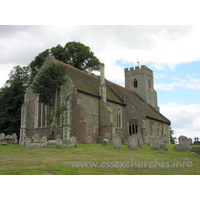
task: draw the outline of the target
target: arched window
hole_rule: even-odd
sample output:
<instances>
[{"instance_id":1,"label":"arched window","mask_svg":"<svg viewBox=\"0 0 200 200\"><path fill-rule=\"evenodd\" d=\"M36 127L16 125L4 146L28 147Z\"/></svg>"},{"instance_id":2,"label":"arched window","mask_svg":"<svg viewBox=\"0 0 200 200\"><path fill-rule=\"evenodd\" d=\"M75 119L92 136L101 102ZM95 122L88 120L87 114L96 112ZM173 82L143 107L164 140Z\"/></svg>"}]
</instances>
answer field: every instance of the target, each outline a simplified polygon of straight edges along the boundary
<instances>
[{"instance_id":1,"label":"arched window","mask_svg":"<svg viewBox=\"0 0 200 200\"><path fill-rule=\"evenodd\" d=\"M137 81L138 80L134 79L134 88L137 88Z\"/></svg>"},{"instance_id":2,"label":"arched window","mask_svg":"<svg viewBox=\"0 0 200 200\"><path fill-rule=\"evenodd\" d=\"M135 119L134 121L129 122L129 135L137 134L138 132L138 123Z\"/></svg>"},{"instance_id":3,"label":"arched window","mask_svg":"<svg viewBox=\"0 0 200 200\"><path fill-rule=\"evenodd\" d=\"M122 128L122 114L121 109L118 109L117 116L117 126L118 128Z\"/></svg>"}]
</instances>

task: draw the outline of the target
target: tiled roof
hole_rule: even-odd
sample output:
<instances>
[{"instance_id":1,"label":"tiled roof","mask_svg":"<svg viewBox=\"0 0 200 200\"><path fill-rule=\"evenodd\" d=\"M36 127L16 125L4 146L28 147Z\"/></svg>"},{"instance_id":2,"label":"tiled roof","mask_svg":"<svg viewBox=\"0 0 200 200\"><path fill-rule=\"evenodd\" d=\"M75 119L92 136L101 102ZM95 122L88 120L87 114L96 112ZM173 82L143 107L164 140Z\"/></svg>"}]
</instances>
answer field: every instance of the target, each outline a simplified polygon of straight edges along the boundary
<instances>
[{"instance_id":1,"label":"tiled roof","mask_svg":"<svg viewBox=\"0 0 200 200\"><path fill-rule=\"evenodd\" d=\"M100 78L93 75L87 73L72 66L55 59L54 60L58 63L60 63L66 66L69 66L65 69L67 70L67 74L76 86L78 90L95 96L99 97L99 92ZM144 113L145 113L148 118L150 118L170 124L170 121L161 114L151 106L148 104L133 91L118 85L109 81L110 84L122 95L132 104L135 106ZM107 100L110 101L124 105L124 103L122 99L114 92L112 88L107 85L106 84Z\"/></svg>"},{"instance_id":2,"label":"tiled roof","mask_svg":"<svg viewBox=\"0 0 200 200\"><path fill-rule=\"evenodd\" d=\"M133 91L123 87L111 82L108 83L111 83L114 88L122 95L132 104L135 106L144 113L145 113L147 118L153 119L164 122L168 124L172 123L171 122L159 112L154 108L150 105L145 102L140 96Z\"/></svg>"},{"instance_id":3,"label":"tiled roof","mask_svg":"<svg viewBox=\"0 0 200 200\"><path fill-rule=\"evenodd\" d=\"M100 97L99 94L99 92L100 78L93 75L87 73L72 66L55 59L53 59L57 62L69 67L66 68L67 72L67 74L69 77L73 82L76 85L77 89L78 90L92 95ZM109 101L115 102L116 103L123 104L123 102L115 93L111 88L106 85L107 99Z\"/></svg>"}]
</instances>

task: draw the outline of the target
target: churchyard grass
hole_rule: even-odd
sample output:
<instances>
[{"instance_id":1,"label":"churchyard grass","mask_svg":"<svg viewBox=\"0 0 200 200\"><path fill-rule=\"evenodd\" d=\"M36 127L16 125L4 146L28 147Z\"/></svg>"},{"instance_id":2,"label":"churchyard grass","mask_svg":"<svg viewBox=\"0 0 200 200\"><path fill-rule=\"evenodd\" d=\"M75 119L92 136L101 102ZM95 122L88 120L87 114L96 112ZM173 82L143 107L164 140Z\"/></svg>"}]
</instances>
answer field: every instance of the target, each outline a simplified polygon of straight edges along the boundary
<instances>
[{"instance_id":1,"label":"churchyard grass","mask_svg":"<svg viewBox=\"0 0 200 200\"><path fill-rule=\"evenodd\" d=\"M86 174L97 175L99 174L106 175L118 174L123 175L129 175L133 174L144 175L196 175L200 175L200 154L192 153L188 151L184 152L178 152L173 149L175 145L167 144L169 151L159 150L150 150L150 146L145 146L141 149L135 150L130 150L126 145L122 145L120 149L114 149L113 146L103 146L100 144L78 144L76 148L66 148L62 149L52 148L35 148L37 147L29 148L16 144L9 144L6 146L0 146L0 174L2 175L6 174L17 175L17 174L24 175L26 174L31 175L49 175L53 174L58 175L82 175ZM98 162L97 167L72 167L71 162L80 162L78 161L87 162ZM170 165L171 166L165 167L154 166L155 162L151 168L148 164L144 167L144 162L148 162L155 161L155 159L160 163L169 161ZM188 168L186 163L183 168L182 166L173 167L173 163L179 162L183 163L184 159L191 162L190 163ZM143 166L130 166L132 161L143 165ZM99 167L104 160L105 164ZM119 165L115 165L119 160ZM109 160L109 166L106 164ZM114 165L110 166L112 161ZM128 167L124 166L129 161L127 165ZM125 161L124 165L121 165L122 163ZM194 144L191 148L195 146Z\"/></svg>"}]
</instances>

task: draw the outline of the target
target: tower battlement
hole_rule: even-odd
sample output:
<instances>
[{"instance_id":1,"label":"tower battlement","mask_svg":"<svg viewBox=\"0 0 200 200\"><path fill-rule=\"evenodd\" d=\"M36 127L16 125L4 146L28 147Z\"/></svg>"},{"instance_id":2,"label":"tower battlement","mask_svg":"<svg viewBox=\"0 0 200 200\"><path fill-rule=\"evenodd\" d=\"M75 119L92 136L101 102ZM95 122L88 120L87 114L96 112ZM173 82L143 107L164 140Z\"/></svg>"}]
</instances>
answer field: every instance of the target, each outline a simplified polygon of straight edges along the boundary
<instances>
[{"instance_id":1,"label":"tower battlement","mask_svg":"<svg viewBox=\"0 0 200 200\"><path fill-rule=\"evenodd\" d=\"M153 71L144 65L141 65L141 68L138 66L137 65L134 70L134 67L131 67L130 70L127 68L124 69L125 73L125 76L133 75L145 73L148 75L153 76Z\"/></svg>"}]
</instances>

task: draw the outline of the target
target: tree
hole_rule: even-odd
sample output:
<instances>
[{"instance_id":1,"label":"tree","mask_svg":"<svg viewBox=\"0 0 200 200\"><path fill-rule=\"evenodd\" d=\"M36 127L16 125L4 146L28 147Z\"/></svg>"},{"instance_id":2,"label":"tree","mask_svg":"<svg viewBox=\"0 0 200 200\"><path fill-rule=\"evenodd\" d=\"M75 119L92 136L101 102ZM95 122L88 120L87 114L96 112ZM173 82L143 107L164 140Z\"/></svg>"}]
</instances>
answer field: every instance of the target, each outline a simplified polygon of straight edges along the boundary
<instances>
[{"instance_id":1,"label":"tree","mask_svg":"<svg viewBox=\"0 0 200 200\"><path fill-rule=\"evenodd\" d=\"M92 51L91 51L89 47L84 45L84 44L77 42L73 42L75 41L66 43L65 48L64 58L64 62L73 66L77 68L86 72L90 73L95 70L99 71L100 69L100 63L99 58L98 60Z\"/></svg>"},{"instance_id":2,"label":"tree","mask_svg":"<svg viewBox=\"0 0 200 200\"><path fill-rule=\"evenodd\" d=\"M63 105L58 106L58 102L57 101L60 94L61 88L66 82L68 78L65 78L66 74L66 69L64 65L62 65L55 63L53 63L47 67L44 68L38 75L33 83L31 87L33 90L33 92L39 94L39 102L43 103L48 106L50 107L50 112L48 112L48 116L46 116L49 123L51 123L51 132L52 136L54 136L56 132L57 127L57 121L58 119L67 108Z\"/></svg>"},{"instance_id":3,"label":"tree","mask_svg":"<svg viewBox=\"0 0 200 200\"><path fill-rule=\"evenodd\" d=\"M172 136L174 135L174 131L170 125L170 140L171 144L176 144L177 142L177 138Z\"/></svg>"},{"instance_id":4,"label":"tree","mask_svg":"<svg viewBox=\"0 0 200 200\"><path fill-rule=\"evenodd\" d=\"M29 70L27 67L15 66L9 75L9 78L3 88L1 89L0 94L0 123L1 131L5 133L6 135L16 133L19 138L20 132L21 109L21 107L24 101L24 95L26 91L29 80Z\"/></svg>"}]
</instances>

